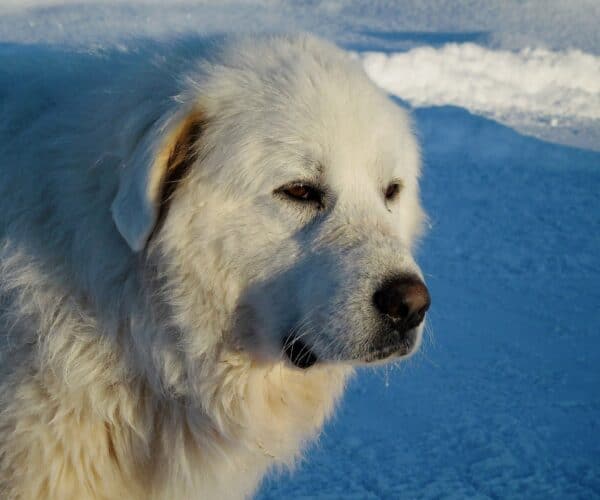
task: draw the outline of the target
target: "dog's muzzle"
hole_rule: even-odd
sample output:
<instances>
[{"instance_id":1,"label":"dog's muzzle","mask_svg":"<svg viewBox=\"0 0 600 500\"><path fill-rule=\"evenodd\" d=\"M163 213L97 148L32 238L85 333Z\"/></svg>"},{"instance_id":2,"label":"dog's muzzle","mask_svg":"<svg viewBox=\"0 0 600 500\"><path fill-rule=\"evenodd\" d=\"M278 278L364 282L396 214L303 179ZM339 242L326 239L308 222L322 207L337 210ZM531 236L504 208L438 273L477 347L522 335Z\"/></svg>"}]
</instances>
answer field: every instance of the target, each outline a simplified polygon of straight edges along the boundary
<instances>
[{"instance_id":1,"label":"dog's muzzle","mask_svg":"<svg viewBox=\"0 0 600 500\"><path fill-rule=\"evenodd\" d=\"M419 334L418 328L422 323L431 303L430 295L427 288L419 277L411 275L403 275L386 280L373 295L372 300L374 308L378 317L379 328L366 349L347 361L370 362L379 361L388 358L405 356L411 353L417 343ZM304 369L310 368L318 361L318 357L307 342L290 334L283 338L283 351L292 364L299 368Z\"/></svg>"}]
</instances>

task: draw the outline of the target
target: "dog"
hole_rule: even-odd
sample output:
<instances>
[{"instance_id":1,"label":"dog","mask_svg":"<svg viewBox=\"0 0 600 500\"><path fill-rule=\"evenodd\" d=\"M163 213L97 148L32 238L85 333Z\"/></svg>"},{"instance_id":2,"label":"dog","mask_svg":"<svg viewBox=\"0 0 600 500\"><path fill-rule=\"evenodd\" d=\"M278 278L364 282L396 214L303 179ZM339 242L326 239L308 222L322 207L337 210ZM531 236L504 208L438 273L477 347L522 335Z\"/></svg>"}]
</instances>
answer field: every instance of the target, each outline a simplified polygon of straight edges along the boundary
<instances>
[{"instance_id":1,"label":"dog","mask_svg":"<svg viewBox=\"0 0 600 500\"><path fill-rule=\"evenodd\" d=\"M276 35L194 41L89 51L4 47L0 135L0 297L1 345L0 410L0 496L4 499L235 499L251 497L267 471L292 464L331 414L355 366L406 359L419 348L430 297L421 272L412 255L424 218L419 197L420 154L409 116L368 79L355 56L311 35Z\"/></svg>"}]
</instances>

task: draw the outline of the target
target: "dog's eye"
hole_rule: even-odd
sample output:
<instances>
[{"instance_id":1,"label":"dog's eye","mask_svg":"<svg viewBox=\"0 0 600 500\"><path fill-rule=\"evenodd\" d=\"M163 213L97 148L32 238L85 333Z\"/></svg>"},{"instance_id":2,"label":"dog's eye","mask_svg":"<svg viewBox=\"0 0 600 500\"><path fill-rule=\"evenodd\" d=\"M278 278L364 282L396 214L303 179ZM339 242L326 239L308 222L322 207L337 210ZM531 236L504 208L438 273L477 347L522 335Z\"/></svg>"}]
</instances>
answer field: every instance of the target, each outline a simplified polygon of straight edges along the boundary
<instances>
[{"instance_id":1,"label":"dog's eye","mask_svg":"<svg viewBox=\"0 0 600 500\"><path fill-rule=\"evenodd\" d=\"M277 191L296 201L305 202L313 202L322 205L323 194L320 190L308 184L298 183L297 184L289 185L278 189Z\"/></svg>"},{"instance_id":2,"label":"dog's eye","mask_svg":"<svg viewBox=\"0 0 600 500\"><path fill-rule=\"evenodd\" d=\"M402 184L399 182L391 182L386 189L384 194L386 201L392 201L397 198L402 188Z\"/></svg>"}]
</instances>

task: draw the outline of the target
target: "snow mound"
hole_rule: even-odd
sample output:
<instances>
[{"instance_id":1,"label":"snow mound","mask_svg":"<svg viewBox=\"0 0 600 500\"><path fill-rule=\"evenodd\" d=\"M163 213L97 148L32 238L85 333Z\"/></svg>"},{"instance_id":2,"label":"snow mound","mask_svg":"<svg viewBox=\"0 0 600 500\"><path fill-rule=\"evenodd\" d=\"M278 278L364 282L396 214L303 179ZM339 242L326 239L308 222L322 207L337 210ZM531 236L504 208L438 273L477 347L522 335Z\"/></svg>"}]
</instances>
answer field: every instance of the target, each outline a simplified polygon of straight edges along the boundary
<instances>
[{"instance_id":1,"label":"snow mound","mask_svg":"<svg viewBox=\"0 0 600 500\"><path fill-rule=\"evenodd\" d=\"M555 51L539 48L525 48L517 52L493 50L471 43L457 44L453 43L438 47L420 47L401 53L389 54L368 52L362 56L363 64L370 77L381 87L415 106L456 105L507 124L524 132L555 140L560 136L565 143L596 149L600 143L600 57L577 50Z\"/></svg>"}]
</instances>

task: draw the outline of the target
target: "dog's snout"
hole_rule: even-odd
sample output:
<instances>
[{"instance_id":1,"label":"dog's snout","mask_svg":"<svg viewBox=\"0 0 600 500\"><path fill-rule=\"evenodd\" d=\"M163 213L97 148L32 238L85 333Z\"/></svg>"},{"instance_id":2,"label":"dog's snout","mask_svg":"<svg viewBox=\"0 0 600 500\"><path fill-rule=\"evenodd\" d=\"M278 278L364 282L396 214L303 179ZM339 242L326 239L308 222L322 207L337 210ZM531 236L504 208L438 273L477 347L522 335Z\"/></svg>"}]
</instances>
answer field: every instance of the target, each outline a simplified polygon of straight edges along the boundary
<instances>
[{"instance_id":1,"label":"dog's snout","mask_svg":"<svg viewBox=\"0 0 600 500\"><path fill-rule=\"evenodd\" d=\"M402 324L403 328L407 330L416 327L422 322L431 302L428 290L424 283L418 277L412 276L405 276L386 281L373 295L373 301L375 306L380 313L386 315L394 321Z\"/></svg>"}]
</instances>

